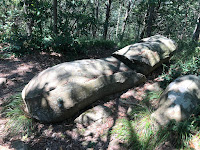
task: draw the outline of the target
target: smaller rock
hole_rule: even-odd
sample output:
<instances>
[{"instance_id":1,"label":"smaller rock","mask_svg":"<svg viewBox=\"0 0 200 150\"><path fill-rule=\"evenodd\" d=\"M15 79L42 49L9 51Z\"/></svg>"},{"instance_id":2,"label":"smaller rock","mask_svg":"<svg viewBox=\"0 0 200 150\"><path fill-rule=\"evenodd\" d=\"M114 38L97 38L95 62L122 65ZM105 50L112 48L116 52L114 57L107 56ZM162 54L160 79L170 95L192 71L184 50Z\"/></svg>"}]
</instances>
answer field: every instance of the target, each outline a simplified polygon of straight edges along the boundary
<instances>
[{"instance_id":1,"label":"smaller rock","mask_svg":"<svg viewBox=\"0 0 200 150\"><path fill-rule=\"evenodd\" d=\"M130 106L127 111L127 115L131 116L134 108L131 106Z\"/></svg>"},{"instance_id":2,"label":"smaller rock","mask_svg":"<svg viewBox=\"0 0 200 150\"><path fill-rule=\"evenodd\" d=\"M148 86L147 85L147 90L150 91L155 91L156 92L164 90L160 87L160 86L159 82L156 82L152 84Z\"/></svg>"},{"instance_id":3,"label":"smaller rock","mask_svg":"<svg viewBox=\"0 0 200 150\"><path fill-rule=\"evenodd\" d=\"M15 141L13 141L11 145L12 145L12 149L13 148L16 150L29 150L30 149L27 144L26 145L23 141L17 140Z\"/></svg>"},{"instance_id":4,"label":"smaller rock","mask_svg":"<svg viewBox=\"0 0 200 150\"><path fill-rule=\"evenodd\" d=\"M5 78L0 78L0 87L3 86L5 86L7 82L7 79Z\"/></svg>"},{"instance_id":5,"label":"smaller rock","mask_svg":"<svg viewBox=\"0 0 200 150\"><path fill-rule=\"evenodd\" d=\"M109 108L103 105L99 105L94 107L93 108L88 110L83 113L78 117L74 120L74 122L79 123L85 125L90 125L92 123L96 122L101 123L107 118L111 115L112 112L111 111Z\"/></svg>"},{"instance_id":6,"label":"smaller rock","mask_svg":"<svg viewBox=\"0 0 200 150\"><path fill-rule=\"evenodd\" d=\"M159 146L154 149L156 150L176 150L171 143L172 142L167 141L165 142L164 142L158 145Z\"/></svg>"},{"instance_id":7,"label":"smaller rock","mask_svg":"<svg viewBox=\"0 0 200 150\"><path fill-rule=\"evenodd\" d=\"M115 138L116 139L113 139L109 142L108 149L113 150L119 150L119 149L123 150L123 147L120 145L120 141L119 140Z\"/></svg>"},{"instance_id":8,"label":"smaller rock","mask_svg":"<svg viewBox=\"0 0 200 150\"><path fill-rule=\"evenodd\" d=\"M159 103L158 109L151 115L156 121L158 123L161 125L166 125L170 120L174 120L178 122L186 119L192 114L195 109L200 103L200 77L198 77L194 75L188 75L176 79L174 82L170 83L166 89L161 96Z\"/></svg>"}]
</instances>

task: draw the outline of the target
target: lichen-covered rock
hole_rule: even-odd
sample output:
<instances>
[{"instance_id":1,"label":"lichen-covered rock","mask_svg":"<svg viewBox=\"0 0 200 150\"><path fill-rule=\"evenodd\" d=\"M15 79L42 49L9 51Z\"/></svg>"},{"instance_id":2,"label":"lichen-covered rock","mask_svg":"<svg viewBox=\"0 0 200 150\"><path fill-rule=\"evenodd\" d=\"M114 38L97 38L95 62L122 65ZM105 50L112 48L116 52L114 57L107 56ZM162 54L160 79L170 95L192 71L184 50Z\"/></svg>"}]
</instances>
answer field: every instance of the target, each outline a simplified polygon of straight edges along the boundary
<instances>
[{"instance_id":1,"label":"lichen-covered rock","mask_svg":"<svg viewBox=\"0 0 200 150\"><path fill-rule=\"evenodd\" d=\"M176 47L176 44L172 40L160 35L156 35L151 37L143 39L142 39L140 43L138 43L131 45L127 46L124 48L113 53L113 56L117 58L123 62L127 65L132 69L136 71L146 75L148 74L158 67L163 63L167 61L170 57L171 56L173 51L175 51Z\"/></svg>"},{"instance_id":2,"label":"lichen-covered rock","mask_svg":"<svg viewBox=\"0 0 200 150\"><path fill-rule=\"evenodd\" d=\"M196 107L196 106L200 104L200 78L194 75L188 75L176 79L176 80L169 84L168 86L161 96L158 109L151 115L156 121L158 123L161 125L165 125L171 120L175 120L178 122L183 120L187 118L192 114Z\"/></svg>"},{"instance_id":3,"label":"lichen-covered rock","mask_svg":"<svg viewBox=\"0 0 200 150\"><path fill-rule=\"evenodd\" d=\"M33 78L25 87L22 92L22 96L27 106L29 113L35 118L43 122L55 122L62 121L73 116L85 107L97 100L111 94L127 89L139 84L145 80L145 76L139 73L134 72L121 62L112 56L108 58L100 59L89 59L63 63L47 69L43 71Z\"/></svg>"}]
</instances>

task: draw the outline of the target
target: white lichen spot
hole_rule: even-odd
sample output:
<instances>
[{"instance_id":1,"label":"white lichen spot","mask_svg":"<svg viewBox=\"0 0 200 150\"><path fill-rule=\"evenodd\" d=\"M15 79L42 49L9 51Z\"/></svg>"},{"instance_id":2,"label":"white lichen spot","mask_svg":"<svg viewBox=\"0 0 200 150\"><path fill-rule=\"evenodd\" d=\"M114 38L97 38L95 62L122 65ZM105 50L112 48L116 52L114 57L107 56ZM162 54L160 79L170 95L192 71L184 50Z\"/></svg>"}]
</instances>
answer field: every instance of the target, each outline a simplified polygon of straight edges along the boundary
<instances>
[{"instance_id":1,"label":"white lichen spot","mask_svg":"<svg viewBox=\"0 0 200 150\"><path fill-rule=\"evenodd\" d=\"M45 98L42 98L41 103L42 107L47 107L47 102Z\"/></svg>"},{"instance_id":2,"label":"white lichen spot","mask_svg":"<svg viewBox=\"0 0 200 150\"><path fill-rule=\"evenodd\" d=\"M172 91L171 90L168 94L168 99L172 102L174 102L177 98L179 95L176 95L179 93Z\"/></svg>"},{"instance_id":3,"label":"white lichen spot","mask_svg":"<svg viewBox=\"0 0 200 150\"><path fill-rule=\"evenodd\" d=\"M170 119L175 119L176 121L180 121L182 118L181 113L181 109L180 105L176 105L173 107L169 107L166 111L166 116Z\"/></svg>"}]
</instances>

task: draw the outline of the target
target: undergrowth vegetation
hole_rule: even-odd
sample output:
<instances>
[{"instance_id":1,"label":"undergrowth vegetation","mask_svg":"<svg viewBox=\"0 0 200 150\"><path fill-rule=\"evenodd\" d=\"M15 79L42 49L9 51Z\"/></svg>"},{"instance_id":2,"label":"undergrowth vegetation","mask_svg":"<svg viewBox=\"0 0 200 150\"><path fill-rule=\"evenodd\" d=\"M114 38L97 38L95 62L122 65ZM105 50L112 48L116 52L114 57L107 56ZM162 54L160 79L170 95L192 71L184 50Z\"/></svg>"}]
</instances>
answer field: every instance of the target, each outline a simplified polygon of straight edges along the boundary
<instances>
[{"instance_id":1,"label":"undergrowth vegetation","mask_svg":"<svg viewBox=\"0 0 200 150\"><path fill-rule=\"evenodd\" d=\"M116 134L118 138L120 138L125 143L127 143L124 146L130 149L130 148L139 149L151 149L149 148L155 144L154 142L153 144L151 139L152 139L155 133L154 130L154 128L151 123L151 117L150 119L151 112L146 106L140 105L136 105L138 106L133 107L131 113L130 118L126 118L120 119L117 121L116 125L113 129L111 133L114 134Z\"/></svg>"},{"instance_id":2,"label":"undergrowth vegetation","mask_svg":"<svg viewBox=\"0 0 200 150\"><path fill-rule=\"evenodd\" d=\"M178 77L185 75L193 74L194 75L199 75L200 73L200 50L199 43L197 43L193 41L182 41L178 42L178 47L176 52L172 58L170 64L171 65L164 65L163 68L163 72L162 77L164 81L162 83L164 89L170 82L171 82Z\"/></svg>"},{"instance_id":3,"label":"undergrowth vegetation","mask_svg":"<svg viewBox=\"0 0 200 150\"><path fill-rule=\"evenodd\" d=\"M74 38L67 35L52 36L44 37L38 37L34 35L31 36L33 37L28 37L25 35L17 34L6 38L3 42L4 43L10 43L3 50L8 53L11 53L17 56L22 56L26 54L32 54L32 53L45 51L46 52L56 52L60 53L74 56L83 55L87 55L89 51L96 49L112 49L116 48L117 45L114 41L110 40L99 39L85 38Z\"/></svg>"}]
</instances>

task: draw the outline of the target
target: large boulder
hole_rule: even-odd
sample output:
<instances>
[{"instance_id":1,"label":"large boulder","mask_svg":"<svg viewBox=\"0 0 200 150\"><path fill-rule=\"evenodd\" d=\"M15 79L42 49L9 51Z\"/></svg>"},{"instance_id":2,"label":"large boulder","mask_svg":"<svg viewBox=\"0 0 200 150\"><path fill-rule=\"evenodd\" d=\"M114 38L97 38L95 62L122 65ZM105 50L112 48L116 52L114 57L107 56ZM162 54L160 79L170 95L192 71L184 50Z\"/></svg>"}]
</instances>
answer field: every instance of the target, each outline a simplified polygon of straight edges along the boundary
<instances>
[{"instance_id":1,"label":"large boulder","mask_svg":"<svg viewBox=\"0 0 200 150\"><path fill-rule=\"evenodd\" d=\"M55 122L62 121L75 115L82 109L97 100L111 94L130 88L139 84L145 81L145 76L139 73L133 71L123 63L113 57L101 59L89 59L63 63L47 69L43 71L33 78L25 87L22 92L22 97L27 107L29 113L35 118L43 122Z\"/></svg>"},{"instance_id":2,"label":"large boulder","mask_svg":"<svg viewBox=\"0 0 200 150\"><path fill-rule=\"evenodd\" d=\"M181 77L180 77L168 85L168 86L161 96L160 100L159 101L159 106L157 110L151 115L156 121L158 123L161 125L165 125L171 121L169 120L175 120L178 122L188 118L193 112L197 106L198 105L200 104L200 77L198 77L194 75L189 75Z\"/></svg>"},{"instance_id":3,"label":"large boulder","mask_svg":"<svg viewBox=\"0 0 200 150\"><path fill-rule=\"evenodd\" d=\"M152 72L152 71L158 67L163 63L169 60L170 56L171 56L173 51L175 51L176 47L176 45L174 41L172 41L172 40L160 35L156 35L151 37L143 39L142 39L140 43L138 43L131 45L127 46L124 48L113 53L113 56L117 58L123 62L127 65L132 69L145 75L147 75Z\"/></svg>"}]
</instances>

